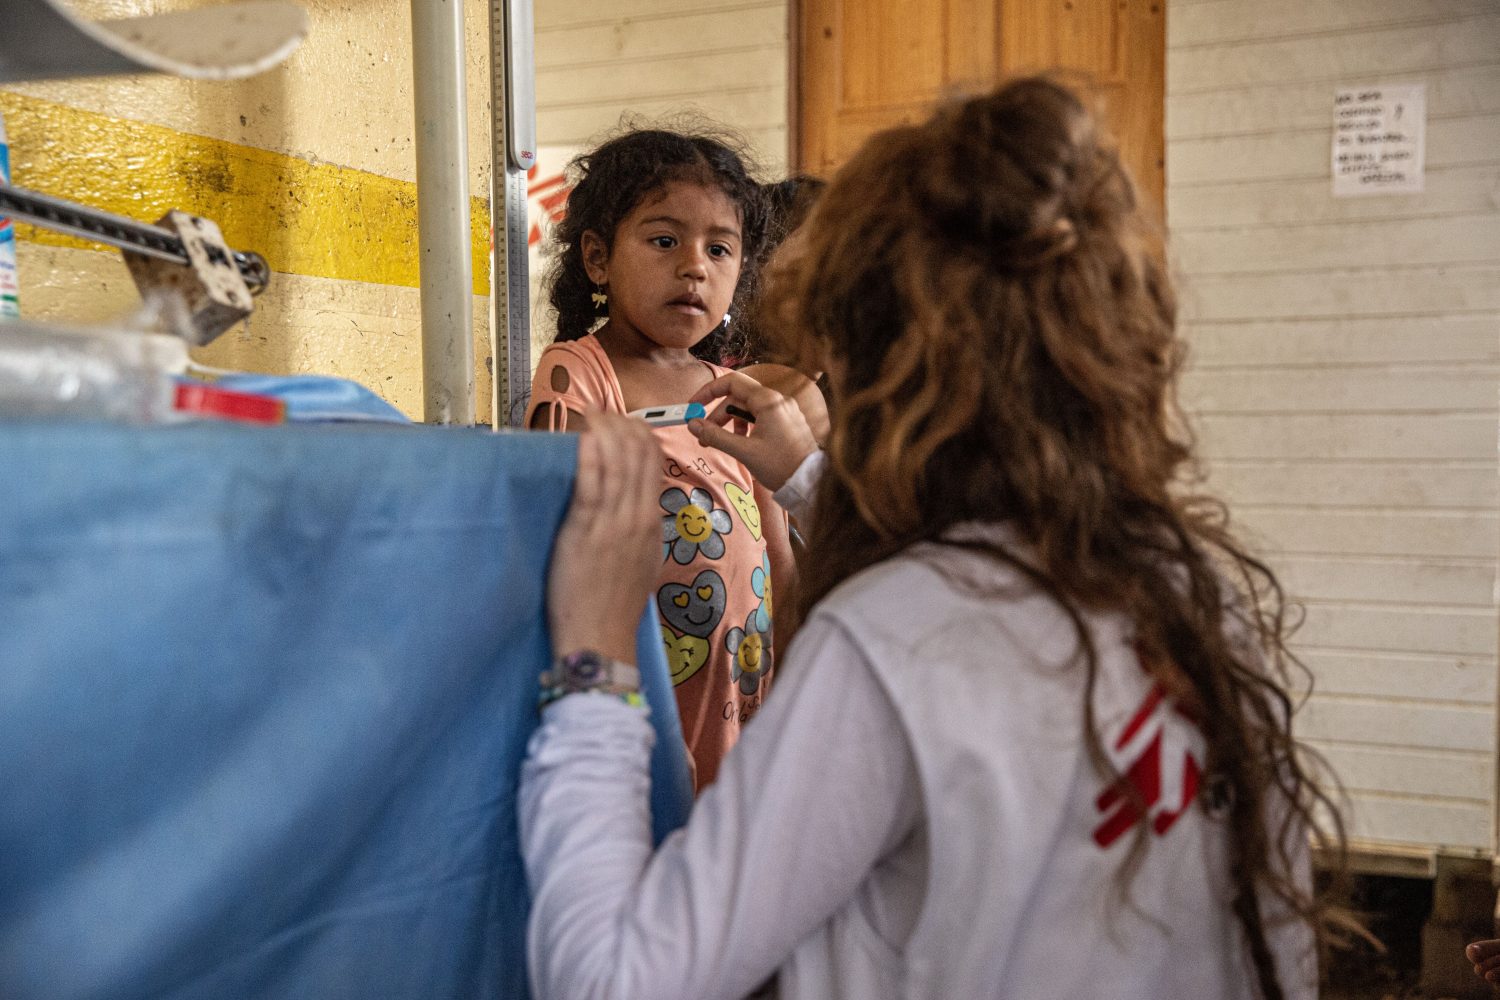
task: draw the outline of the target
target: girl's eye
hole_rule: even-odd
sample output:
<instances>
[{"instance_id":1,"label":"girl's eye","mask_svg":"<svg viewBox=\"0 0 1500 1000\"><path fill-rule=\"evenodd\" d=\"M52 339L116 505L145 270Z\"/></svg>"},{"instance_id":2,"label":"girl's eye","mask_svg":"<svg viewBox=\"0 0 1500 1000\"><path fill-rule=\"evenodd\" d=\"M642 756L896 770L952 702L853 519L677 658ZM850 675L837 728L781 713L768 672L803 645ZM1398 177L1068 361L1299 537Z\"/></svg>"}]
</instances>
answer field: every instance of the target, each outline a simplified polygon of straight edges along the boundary
<instances>
[{"instance_id":1,"label":"girl's eye","mask_svg":"<svg viewBox=\"0 0 1500 1000\"><path fill-rule=\"evenodd\" d=\"M710 248L711 255L720 258L729 258L733 256L733 249L727 245L721 244L713 244Z\"/></svg>"},{"instance_id":2,"label":"girl's eye","mask_svg":"<svg viewBox=\"0 0 1500 1000\"><path fill-rule=\"evenodd\" d=\"M674 237L667 235L663 235L650 238L649 242L661 249L670 249L676 245L676 241Z\"/></svg>"}]
</instances>

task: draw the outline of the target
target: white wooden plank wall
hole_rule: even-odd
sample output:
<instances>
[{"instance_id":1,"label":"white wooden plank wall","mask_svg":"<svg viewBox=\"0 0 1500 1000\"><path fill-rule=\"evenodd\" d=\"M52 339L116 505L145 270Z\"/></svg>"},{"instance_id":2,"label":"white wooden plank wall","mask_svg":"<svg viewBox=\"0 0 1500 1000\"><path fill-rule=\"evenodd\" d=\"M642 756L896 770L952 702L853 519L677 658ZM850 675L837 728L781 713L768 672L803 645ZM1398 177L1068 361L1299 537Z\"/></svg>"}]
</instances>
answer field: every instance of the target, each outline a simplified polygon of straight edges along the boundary
<instances>
[{"instance_id":1,"label":"white wooden plank wall","mask_svg":"<svg viewBox=\"0 0 1500 1000\"><path fill-rule=\"evenodd\" d=\"M1200 431L1213 488L1227 499L1307 612L1295 645L1317 677L1315 693L1298 718L1300 731L1329 756L1354 800L1354 834L1370 840L1488 851L1495 850L1497 587L1500 523L1497 517L1497 377L1500 373L1500 0L1169 0L1167 73L1167 202L1192 353L1183 399ZM1423 81L1427 84L1427 190L1421 195L1333 199L1329 171L1333 94L1339 86Z\"/></svg>"},{"instance_id":2,"label":"white wooden plank wall","mask_svg":"<svg viewBox=\"0 0 1500 1000\"><path fill-rule=\"evenodd\" d=\"M691 109L736 129L750 141L756 158L770 177L786 170L788 125L788 5L780 0L604 0L584 4L571 0L535 0L535 14L539 143L546 146L582 147L618 123L624 114L659 116Z\"/></svg>"}]
</instances>

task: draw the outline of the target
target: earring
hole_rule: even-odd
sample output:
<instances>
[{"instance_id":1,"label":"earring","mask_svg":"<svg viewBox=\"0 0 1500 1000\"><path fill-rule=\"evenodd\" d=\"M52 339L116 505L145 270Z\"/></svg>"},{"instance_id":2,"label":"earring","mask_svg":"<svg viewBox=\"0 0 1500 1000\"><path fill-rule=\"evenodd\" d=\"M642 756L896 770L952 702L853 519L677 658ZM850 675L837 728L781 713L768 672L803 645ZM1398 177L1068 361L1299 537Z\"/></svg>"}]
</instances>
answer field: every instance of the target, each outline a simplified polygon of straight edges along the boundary
<instances>
[{"instance_id":1,"label":"earring","mask_svg":"<svg viewBox=\"0 0 1500 1000\"><path fill-rule=\"evenodd\" d=\"M596 290L591 294L591 298L595 312L603 313L607 311L608 294L604 291L604 286L598 283L595 283Z\"/></svg>"}]
</instances>

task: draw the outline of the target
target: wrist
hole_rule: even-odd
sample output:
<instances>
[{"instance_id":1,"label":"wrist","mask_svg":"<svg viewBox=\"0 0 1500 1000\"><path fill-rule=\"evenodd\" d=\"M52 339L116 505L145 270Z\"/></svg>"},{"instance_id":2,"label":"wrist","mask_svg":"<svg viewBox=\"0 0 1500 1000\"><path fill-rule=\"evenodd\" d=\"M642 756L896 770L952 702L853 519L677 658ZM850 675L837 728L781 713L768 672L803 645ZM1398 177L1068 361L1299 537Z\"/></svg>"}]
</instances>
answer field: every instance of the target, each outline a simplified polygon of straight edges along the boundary
<instances>
[{"instance_id":1,"label":"wrist","mask_svg":"<svg viewBox=\"0 0 1500 1000\"><path fill-rule=\"evenodd\" d=\"M809 457L821 450L814 444L801 452L786 458L781 466L775 470L774 475L769 478L775 481L775 486L768 482L764 484L773 493L779 491L795 478Z\"/></svg>"},{"instance_id":2,"label":"wrist","mask_svg":"<svg viewBox=\"0 0 1500 1000\"><path fill-rule=\"evenodd\" d=\"M566 629L553 628L553 655L555 662L581 652L595 652L610 660L631 666L636 666L636 636L633 623L631 630L617 634L608 634L588 628Z\"/></svg>"},{"instance_id":3,"label":"wrist","mask_svg":"<svg viewBox=\"0 0 1500 1000\"><path fill-rule=\"evenodd\" d=\"M773 499L786 511L796 517L807 514L826 463L826 454L817 448L802 458L795 470L774 492Z\"/></svg>"},{"instance_id":4,"label":"wrist","mask_svg":"<svg viewBox=\"0 0 1500 1000\"><path fill-rule=\"evenodd\" d=\"M544 707L559 698L576 693L596 693L617 696L633 705L641 705L639 675L635 666L591 649L579 649L559 657L549 670L543 672L540 679L539 707Z\"/></svg>"}]
</instances>

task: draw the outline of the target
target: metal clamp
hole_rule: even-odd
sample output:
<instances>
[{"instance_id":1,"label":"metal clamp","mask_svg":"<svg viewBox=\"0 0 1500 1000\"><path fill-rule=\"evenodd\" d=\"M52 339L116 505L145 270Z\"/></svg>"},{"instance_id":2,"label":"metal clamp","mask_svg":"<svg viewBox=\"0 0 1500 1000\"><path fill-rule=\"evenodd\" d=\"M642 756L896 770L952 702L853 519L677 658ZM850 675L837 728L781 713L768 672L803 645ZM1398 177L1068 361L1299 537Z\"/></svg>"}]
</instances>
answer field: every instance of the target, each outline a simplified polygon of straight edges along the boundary
<instances>
[{"instance_id":1,"label":"metal clamp","mask_svg":"<svg viewBox=\"0 0 1500 1000\"><path fill-rule=\"evenodd\" d=\"M143 297L168 289L180 294L187 308L188 329L177 331L194 344L206 344L249 315L253 307L252 297L264 291L270 281L270 267L261 255L227 248L216 223L173 210L153 225L13 186L0 183L0 214L55 231L120 248Z\"/></svg>"}]
</instances>

